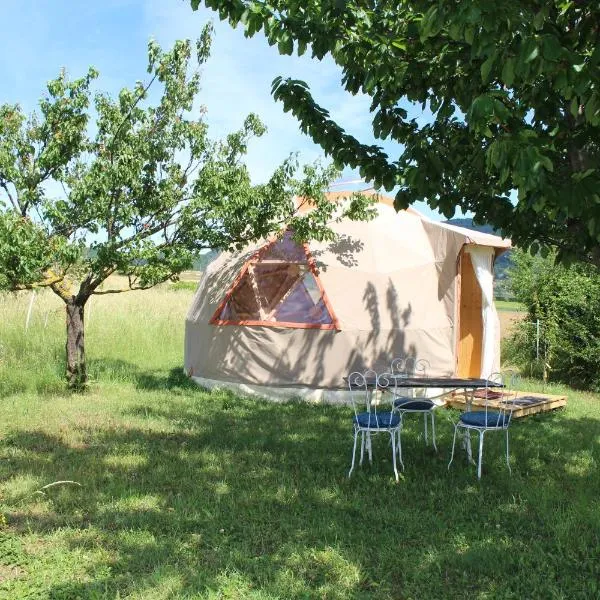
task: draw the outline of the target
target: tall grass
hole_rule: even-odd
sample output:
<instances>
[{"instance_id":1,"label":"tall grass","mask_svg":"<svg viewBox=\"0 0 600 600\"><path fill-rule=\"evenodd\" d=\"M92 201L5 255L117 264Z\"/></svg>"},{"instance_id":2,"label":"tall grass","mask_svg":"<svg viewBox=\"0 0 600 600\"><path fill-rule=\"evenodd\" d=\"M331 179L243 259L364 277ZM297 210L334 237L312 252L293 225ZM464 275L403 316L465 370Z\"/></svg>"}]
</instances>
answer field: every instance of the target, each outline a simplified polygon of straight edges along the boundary
<instances>
[{"instance_id":1,"label":"tall grass","mask_svg":"<svg viewBox=\"0 0 600 600\"><path fill-rule=\"evenodd\" d=\"M181 364L183 341L184 317L191 298L189 291L176 292L166 284L151 290L95 296L86 304L85 326L86 354L89 378L92 384L99 381L131 381L133 374L140 370L151 372L168 365ZM0 294L0 389L4 394L30 391L47 392L62 392L64 388L66 330L64 304L51 292L46 290L36 294L28 329L25 323L32 293Z\"/></svg>"}]
</instances>

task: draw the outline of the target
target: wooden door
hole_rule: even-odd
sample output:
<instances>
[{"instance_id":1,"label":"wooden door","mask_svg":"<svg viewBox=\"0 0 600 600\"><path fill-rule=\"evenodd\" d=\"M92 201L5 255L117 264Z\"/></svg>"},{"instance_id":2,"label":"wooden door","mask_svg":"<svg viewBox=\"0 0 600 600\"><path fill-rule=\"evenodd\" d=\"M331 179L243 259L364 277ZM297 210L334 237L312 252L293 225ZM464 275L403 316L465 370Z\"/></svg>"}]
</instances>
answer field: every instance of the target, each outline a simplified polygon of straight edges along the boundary
<instances>
[{"instance_id":1,"label":"wooden door","mask_svg":"<svg viewBox=\"0 0 600 600\"><path fill-rule=\"evenodd\" d=\"M457 354L457 376L462 377L480 377L481 369L483 327L482 312L482 293L476 278L469 254L463 251L461 255L460 266L460 281L459 332Z\"/></svg>"}]
</instances>

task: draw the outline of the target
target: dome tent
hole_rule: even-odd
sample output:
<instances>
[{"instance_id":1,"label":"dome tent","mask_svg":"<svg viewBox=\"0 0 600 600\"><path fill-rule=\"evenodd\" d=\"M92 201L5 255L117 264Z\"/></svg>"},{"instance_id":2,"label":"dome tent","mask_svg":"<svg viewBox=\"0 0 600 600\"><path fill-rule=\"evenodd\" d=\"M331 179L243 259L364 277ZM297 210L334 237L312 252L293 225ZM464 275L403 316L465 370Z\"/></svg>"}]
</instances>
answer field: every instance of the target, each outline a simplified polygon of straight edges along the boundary
<instances>
[{"instance_id":1,"label":"dome tent","mask_svg":"<svg viewBox=\"0 0 600 600\"><path fill-rule=\"evenodd\" d=\"M185 344L185 371L204 387L225 386L274 398L299 396L318 401L343 400L344 376L355 370L386 370L395 356L412 355L429 360L432 375L484 376L499 366L499 328L492 297L493 259L511 246L509 240L429 220L413 209L395 212L390 198L379 196L375 218L365 223L345 219L331 225L337 240L298 245L287 231L280 239L255 243L238 252L224 253L209 265L200 282L186 319Z\"/></svg>"}]
</instances>

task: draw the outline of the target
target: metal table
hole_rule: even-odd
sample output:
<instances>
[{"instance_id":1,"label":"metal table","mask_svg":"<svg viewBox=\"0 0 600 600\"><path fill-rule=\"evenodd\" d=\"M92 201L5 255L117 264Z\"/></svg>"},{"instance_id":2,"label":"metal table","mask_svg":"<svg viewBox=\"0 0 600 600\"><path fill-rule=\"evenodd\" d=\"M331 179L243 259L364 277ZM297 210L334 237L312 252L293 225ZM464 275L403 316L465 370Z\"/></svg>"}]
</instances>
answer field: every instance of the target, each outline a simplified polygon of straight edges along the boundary
<instances>
[{"instance_id":1,"label":"metal table","mask_svg":"<svg viewBox=\"0 0 600 600\"><path fill-rule=\"evenodd\" d=\"M408 377L399 375L386 375L386 379L397 387L410 388L439 388L449 390L463 389L468 390L484 389L487 387L502 387L504 386L488 379L448 377ZM367 377L366 382L369 387L374 388L376 384L376 377ZM343 379L347 382L347 376Z\"/></svg>"}]
</instances>

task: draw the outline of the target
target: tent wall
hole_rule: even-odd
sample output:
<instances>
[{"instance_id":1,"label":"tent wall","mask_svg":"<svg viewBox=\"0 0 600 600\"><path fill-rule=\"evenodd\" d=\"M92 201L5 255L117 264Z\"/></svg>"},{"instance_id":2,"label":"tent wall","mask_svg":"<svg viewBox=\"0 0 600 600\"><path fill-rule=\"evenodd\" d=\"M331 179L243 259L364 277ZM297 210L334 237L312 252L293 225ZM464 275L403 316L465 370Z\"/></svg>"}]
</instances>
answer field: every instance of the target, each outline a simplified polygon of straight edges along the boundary
<instances>
[{"instance_id":1,"label":"tent wall","mask_svg":"<svg viewBox=\"0 0 600 600\"><path fill-rule=\"evenodd\" d=\"M247 248L244 252L222 255L207 268L186 319L185 352L185 369L190 376L211 381L284 388L340 389L344 387L343 376L354 370L373 368L379 371L388 369L392 358L406 354L429 360L432 375L452 375L468 367L457 364L457 356L468 360L469 375L478 377L480 362L477 358L476 332L481 342L481 294L468 257L461 261L462 305L458 308L459 257L464 244L474 243L467 230L431 222L412 211L395 212L389 205L379 205L377 217L369 222L343 221L332 226L338 237L335 242L309 243L321 282L339 323L339 330L297 329L276 326L212 325L210 321L244 264L264 243ZM504 241L478 233L477 243L490 246ZM471 335L472 347L461 349ZM457 318L465 329L458 330Z\"/></svg>"},{"instance_id":2,"label":"tent wall","mask_svg":"<svg viewBox=\"0 0 600 600\"><path fill-rule=\"evenodd\" d=\"M314 387L336 389L344 386L343 376L352 371L373 368L380 371L388 370L391 358L409 353L423 356L426 352L432 365L437 365L436 374L451 375L454 371L454 356L451 350L452 328L431 331L408 331L380 330L378 338L374 340L369 332L338 332L325 330L282 329L262 327L227 326L227 330L209 325L193 325L188 323L186 327L186 370L189 375L225 381L260 385ZM191 343L200 339L203 344Z\"/></svg>"}]
</instances>

